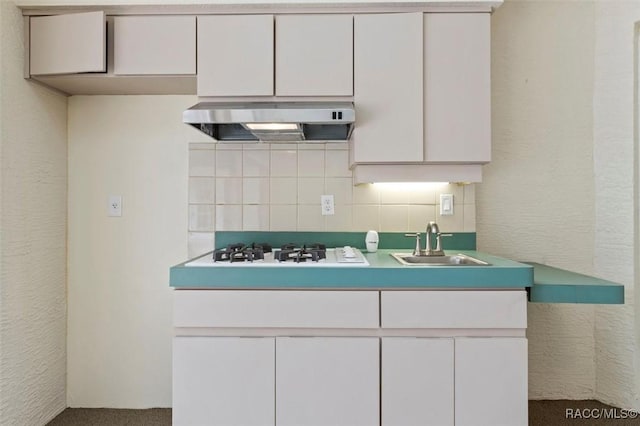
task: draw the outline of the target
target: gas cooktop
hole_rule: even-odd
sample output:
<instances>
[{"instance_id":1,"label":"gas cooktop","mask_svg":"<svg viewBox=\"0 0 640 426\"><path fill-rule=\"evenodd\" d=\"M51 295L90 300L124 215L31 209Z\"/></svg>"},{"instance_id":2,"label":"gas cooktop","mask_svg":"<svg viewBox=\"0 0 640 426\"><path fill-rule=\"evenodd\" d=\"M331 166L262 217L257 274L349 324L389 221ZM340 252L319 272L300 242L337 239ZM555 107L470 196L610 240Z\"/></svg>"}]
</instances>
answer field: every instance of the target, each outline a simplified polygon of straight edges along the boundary
<instances>
[{"instance_id":1,"label":"gas cooktop","mask_svg":"<svg viewBox=\"0 0 640 426\"><path fill-rule=\"evenodd\" d=\"M216 250L212 253L207 254L188 262L185 266L215 267L236 266L250 266L299 267L303 266L318 267L353 266L368 266L369 264L361 252L356 248L348 246L327 249L324 245L319 243L307 244L286 244L276 249L266 243L253 243L249 245L239 243L230 245L225 248Z\"/></svg>"}]
</instances>

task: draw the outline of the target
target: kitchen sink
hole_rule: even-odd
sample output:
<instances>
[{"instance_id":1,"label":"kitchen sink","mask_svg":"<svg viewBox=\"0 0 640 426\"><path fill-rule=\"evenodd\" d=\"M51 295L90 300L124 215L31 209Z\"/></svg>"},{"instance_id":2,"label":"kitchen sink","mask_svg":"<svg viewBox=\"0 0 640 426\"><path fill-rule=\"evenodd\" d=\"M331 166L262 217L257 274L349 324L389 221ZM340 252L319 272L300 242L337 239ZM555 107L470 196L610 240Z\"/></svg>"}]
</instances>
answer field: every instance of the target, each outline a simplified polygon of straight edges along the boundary
<instances>
[{"instance_id":1,"label":"kitchen sink","mask_svg":"<svg viewBox=\"0 0 640 426\"><path fill-rule=\"evenodd\" d=\"M403 265L414 266L487 266L491 264L462 254L458 254L449 256L415 256L410 253L392 253L391 256Z\"/></svg>"}]
</instances>

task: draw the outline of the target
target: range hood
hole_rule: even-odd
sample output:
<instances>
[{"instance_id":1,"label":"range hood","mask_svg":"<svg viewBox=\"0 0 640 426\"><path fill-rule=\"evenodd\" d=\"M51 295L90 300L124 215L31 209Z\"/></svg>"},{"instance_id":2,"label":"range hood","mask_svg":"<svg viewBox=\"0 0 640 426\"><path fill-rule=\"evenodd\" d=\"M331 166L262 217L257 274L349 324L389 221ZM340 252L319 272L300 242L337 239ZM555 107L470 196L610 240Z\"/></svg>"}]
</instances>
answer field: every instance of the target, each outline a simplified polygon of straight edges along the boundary
<instances>
[{"instance_id":1,"label":"range hood","mask_svg":"<svg viewBox=\"0 0 640 426\"><path fill-rule=\"evenodd\" d=\"M355 112L353 102L339 102L314 103L306 102L266 102L228 103L201 102L183 112L183 122L192 126L220 142L345 142L350 138L355 120Z\"/></svg>"}]
</instances>

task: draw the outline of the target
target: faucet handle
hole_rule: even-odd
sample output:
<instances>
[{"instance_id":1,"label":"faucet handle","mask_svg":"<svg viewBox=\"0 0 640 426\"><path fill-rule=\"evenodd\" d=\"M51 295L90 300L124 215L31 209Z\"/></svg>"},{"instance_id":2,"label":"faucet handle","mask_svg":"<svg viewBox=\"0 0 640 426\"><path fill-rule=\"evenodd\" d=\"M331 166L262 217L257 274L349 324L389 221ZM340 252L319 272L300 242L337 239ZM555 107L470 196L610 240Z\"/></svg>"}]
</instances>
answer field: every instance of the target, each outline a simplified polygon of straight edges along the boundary
<instances>
[{"instance_id":1,"label":"faucet handle","mask_svg":"<svg viewBox=\"0 0 640 426\"><path fill-rule=\"evenodd\" d=\"M436 235L436 248L435 250L440 252L444 249L442 249L441 237L451 237L454 235L450 233L444 233L438 232Z\"/></svg>"},{"instance_id":2,"label":"faucet handle","mask_svg":"<svg viewBox=\"0 0 640 426\"><path fill-rule=\"evenodd\" d=\"M405 236L408 237L415 237L416 239L416 244L415 248L413 252L413 256L420 256L421 254L421 242L420 238L421 234L419 233L406 233Z\"/></svg>"}]
</instances>

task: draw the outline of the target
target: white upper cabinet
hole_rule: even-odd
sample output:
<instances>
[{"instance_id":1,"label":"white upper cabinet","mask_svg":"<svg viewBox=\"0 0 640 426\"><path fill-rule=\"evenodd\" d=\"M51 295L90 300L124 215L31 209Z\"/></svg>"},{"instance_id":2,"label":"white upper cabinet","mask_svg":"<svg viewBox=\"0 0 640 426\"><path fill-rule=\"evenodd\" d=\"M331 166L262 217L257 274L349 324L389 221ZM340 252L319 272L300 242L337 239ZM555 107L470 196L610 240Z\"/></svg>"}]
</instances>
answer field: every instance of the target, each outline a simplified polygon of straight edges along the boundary
<instances>
[{"instance_id":1,"label":"white upper cabinet","mask_svg":"<svg viewBox=\"0 0 640 426\"><path fill-rule=\"evenodd\" d=\"M349 15L281 15L276 17L276 46L275 50L276 64L276 96L353 96L353 17Z\"/></svg>"},{"instance_id":2,"label":"white upper cabinet","mask_svg":"<svg viewBox=\"0 0 640 426\"><path fill-rule=\"evenodd\" d=\"M198 16L197 39L197 95L202 96L272 96L274 92L274 17L270 15L211 15L213 16Z\"/></svg>"},{"instance_id":3,"label":"white upper cabinet","mask_svg":"<svg viewBox=\"0 0 640 426\"><path fill-rule=\"evenodd\" d=\"M424 15L424 68L425 102L424 118L425 128L425 162L461 162L482 163L489 162L491 157L490 28L490 13L429 13Z\"/></svg>"},{"instance_id":4,"label":"white upper cabinet","mask_svg":"<svg viewBox=\"0 0 640 426\"><path fill-rule=\"evenodd\" d=\"M357 124L353 134L353 160L358 163L401 162L420 162L423 158L424 141L423 136L423 13L402 13L391 14L355 15L354 20L354 100L357 116Z\"/></svg>"},{"instance_id":5,"label":"white upper cabinet","mask_svg":"<svg viewBox=\"0 0 640 426\"><path fill-rule=\"evenodd\" d=\"M114 17L114 74L121 75L196 75L196 16L170 16L120 16Z\"/></svg>"},{"instance_id":6,"label":"white upper cabinet","mask_svg":"<svg viewBox=\"0 0 640 426\"><path fill-rule=\"evenodd\" d=\"M36 17L30 18L30 64L29 69L31 75L70 74L89 72L106 72L106 21L104 12L94 12L60 15Z\"/></svg>"}]
</instances>

